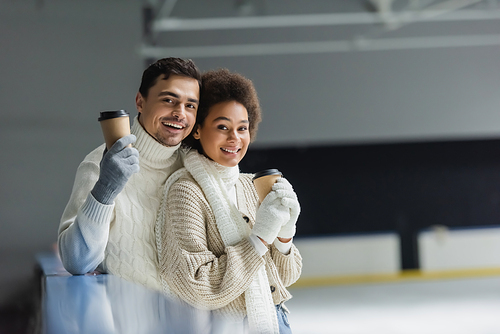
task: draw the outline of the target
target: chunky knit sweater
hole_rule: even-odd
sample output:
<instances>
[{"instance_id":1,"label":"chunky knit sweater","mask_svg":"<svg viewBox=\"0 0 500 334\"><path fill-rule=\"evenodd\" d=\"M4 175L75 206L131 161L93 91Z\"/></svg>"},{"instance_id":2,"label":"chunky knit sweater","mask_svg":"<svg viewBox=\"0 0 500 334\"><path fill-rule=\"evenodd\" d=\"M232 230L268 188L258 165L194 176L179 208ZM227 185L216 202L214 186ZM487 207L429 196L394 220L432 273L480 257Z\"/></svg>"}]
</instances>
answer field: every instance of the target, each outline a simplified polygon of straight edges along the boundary
<instances>
[{"instance_id":1,"label":"chunky knit sweater","mask_svg":"<svg viewBox=\"0 0 500 334\"><path fill-rule=\"evenodd\" d=\"M166 203L166 221L161 230L161 245L164 256L159 259L160 277L168 283L169 290L195 307L214 310L218 314L238 319L246 316L246 310L244 294L251 282L252 278L261 266L265 267L274 304L279 304L291 298L291 294L285 289L300 277L302 263L301 257L296 247L292 245L289 255L284 255L273 245L269 246L269 251L261 256L247 238L235 245L226 247L218 230L214 214L201 188L190 175L185 175L171 186ZM258 197L252 183L250 174L241 174L236 184L237 206L242 215L249 225L253 226L258 205Z\"/></svg>"},{"instance_id":2,"label":"chunky knit sweater","mask_svg":"<svg viewBox=\"0 0 500 334\"><path fill-rule=\"evenodd\" d=\"M78 168L72 193L60 222L58 242L59 250L65 269L74 274L82 274L96 269L113 274L154 289L160 289L159 285L154 225L162 194L162 188L170 174L181 167L182 163L178 147L166 147L160 144L145 131L136 118L130 131L138 138L134 146L140 153L140 172L133 174L123 190L117 197L112 205L104 205L95 200L90 192L99 176L99 164L103 154L104 146L103 144L88 155Z\"/></svg>"}]
</instances>

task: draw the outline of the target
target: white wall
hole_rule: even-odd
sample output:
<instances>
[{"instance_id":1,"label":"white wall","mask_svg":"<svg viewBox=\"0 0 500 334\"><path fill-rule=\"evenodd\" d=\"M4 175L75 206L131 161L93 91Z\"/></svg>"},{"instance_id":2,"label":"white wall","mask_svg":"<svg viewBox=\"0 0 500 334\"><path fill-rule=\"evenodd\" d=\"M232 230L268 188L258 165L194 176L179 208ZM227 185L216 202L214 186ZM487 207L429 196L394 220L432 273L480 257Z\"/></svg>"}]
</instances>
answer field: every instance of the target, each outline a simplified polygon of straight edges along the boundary
<instances>
[{"instance_id":1,"label":"white wall","mask_svg":"<svg viewBox=\"0 0 500 334\"><path fill-rule=\"evenodd\" d=\"M389 275L400 273L400 249L399 238L396 233L381 233L376 234L298 238L294 239L294 243L299 250L303 260L303 265L301 277L305 279L312 278L322 278L350 276Z\"/></svg>"},{"instance_id":2,"label":"white wall","mask_svg":"<svg viewBox=\"0 0 500 334\"><path fill-rule=\"evenodd\" d=\"M260 127L256 144L260 146L302 145L321 144L387 142L450 139L497 138L499 132L500 116L498 112L500 79L500 59L496 56L500 51L500 47L468 47L425 50L408 50L337 54L316 54L305 56L266 56L241 59L228 58L195 60L205 68L226 66L233 70L244 72L254 80L262 101L264 121Z\"/></svg>"},{"instance_id":3,"label":"white wall","mask_svg":"<svg viewBox=\"0 0 500 334\"><path fill-rule=\"evenodd\" d=\"M448 229L443 226L437 226L421 232L418 237L419 258L421 269L427 271L467 270L500 269L500 227L456 229Z\"/></svg>"},{"instance_id":4,"label":"white wall","mask_svg":"<svg viewBox=\"0 0 500 334\"><path fill-rule=\"evenodd\" d=\"M88 152L103 141L97 119L99 112L110 108L123 108L133 111L135 95L143 68L142 60L135 53L141 37L140 6L139 1L33 1L21 0L17 1L0 1L0 99L1 103L0 136L0 267L4 268L0 274L0 303L7 294L15 292L11 285L18 285L33 272L33 252L49 249L56 240L60 216L68 200L77 166Z\"/></svg>"}]
</instances>

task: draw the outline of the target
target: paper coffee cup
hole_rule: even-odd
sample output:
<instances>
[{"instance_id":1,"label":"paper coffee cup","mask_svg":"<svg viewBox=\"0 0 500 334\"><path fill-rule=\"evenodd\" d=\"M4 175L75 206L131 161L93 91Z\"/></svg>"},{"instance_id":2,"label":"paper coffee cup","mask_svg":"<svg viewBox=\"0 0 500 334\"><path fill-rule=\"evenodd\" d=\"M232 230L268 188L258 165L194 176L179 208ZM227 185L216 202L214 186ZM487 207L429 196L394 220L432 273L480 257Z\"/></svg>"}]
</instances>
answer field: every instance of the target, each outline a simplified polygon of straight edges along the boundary
<instances>
[{"instance_id":1,"label":"paper coffee cup","mask_svg":"<svg viewBox=\"0 0 500 334\"><path fill-rule=\"evenodd\" d=\"M282 176L282 173L277 169L266 169L255 174L253 178L253 182L258 194L260 202L262 202L266 196L272 189L272 187L278 178Z\"/></svg>"},{"instance_id":2,"label":"paper coffee cup","mask_svg":"<svg viewBox=\"0 0 500 334\"><path fill-rule=\"evenodd\" d=\"M108 111L100 112L100 116L97 120L100 122L106 145L108 151L114 143L119 139L130 134L130 128L129 113L124 110L118 110L116 111Z\"/></svg>"}]
</instances>

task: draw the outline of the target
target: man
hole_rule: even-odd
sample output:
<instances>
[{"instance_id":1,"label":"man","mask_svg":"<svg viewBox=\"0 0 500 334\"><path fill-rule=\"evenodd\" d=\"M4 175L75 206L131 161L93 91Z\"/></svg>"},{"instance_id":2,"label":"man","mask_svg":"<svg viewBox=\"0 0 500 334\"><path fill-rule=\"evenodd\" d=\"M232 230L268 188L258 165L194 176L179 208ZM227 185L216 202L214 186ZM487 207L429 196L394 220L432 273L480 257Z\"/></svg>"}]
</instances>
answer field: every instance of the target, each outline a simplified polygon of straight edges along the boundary
<instances>
[{"instance_id":1,"label":"man","mask_svg":"<svg viewBox=\"0 0 500 334\"><path fill-rule=\"evenodd\" d=\"M182 163L178 149L182 140L190 133L195 123L201 84L201 74L192 61L175 58L165 58L157 61L144 71L136 102L137 113L131 129L131 135L121 138L106 152L104 144L89 153L78 168L71 196L62 216L58 233L58 248L64 266L71 274L83 274L96 270L113 274L154 289L160 290L157 268L157 261L154 225L161 199L163 186L170 174L181 167Z\"/></svg>"}]
</instances>

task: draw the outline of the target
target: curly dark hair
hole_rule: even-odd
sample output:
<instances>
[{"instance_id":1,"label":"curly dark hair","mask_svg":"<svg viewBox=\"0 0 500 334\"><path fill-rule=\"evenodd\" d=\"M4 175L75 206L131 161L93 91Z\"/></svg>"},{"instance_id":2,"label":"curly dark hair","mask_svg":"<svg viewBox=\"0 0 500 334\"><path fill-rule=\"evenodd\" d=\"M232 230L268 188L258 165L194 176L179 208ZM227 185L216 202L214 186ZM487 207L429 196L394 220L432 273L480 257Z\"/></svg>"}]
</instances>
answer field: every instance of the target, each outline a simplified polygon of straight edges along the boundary
<instances>
[{"instance_id":1,"label":"curly dark hair","mask_svg":"<svg viewBox=\"0 0 500 334\"><path fill-rule=\"evenodd\" d=\"M170 57L168 58L163 58L158 60L146 68L143 73L139 90L140 94L145 98L148 98L149 89L156 84L158 78L163 74L166 81L171 74L176 75L185 76L197 80L200 88L202 84L201 79L201 74L199 70L192 60Z\"/></svg>"},{"instance_id":2,"label":"curly dark hair","mask_svg":"<svg viewBox=\"0 0 500 334\"><path fill-rule=\"evenodd\" d=\"M201 147L199 141L192 137L198 125L203 125L211 107L222 102L235 101L243 105L247 110L249 121L249 126L250 142L254 141L257 133L258 125L262 120L260 104L255 88L252 81L238 73L231 72L226 68L206 72L202 76L202 88L200 94L200 102L197 113L196 123L190 135L183 140L183 145L194 148L201 152Z\"/></svg>"}]
</instances>

